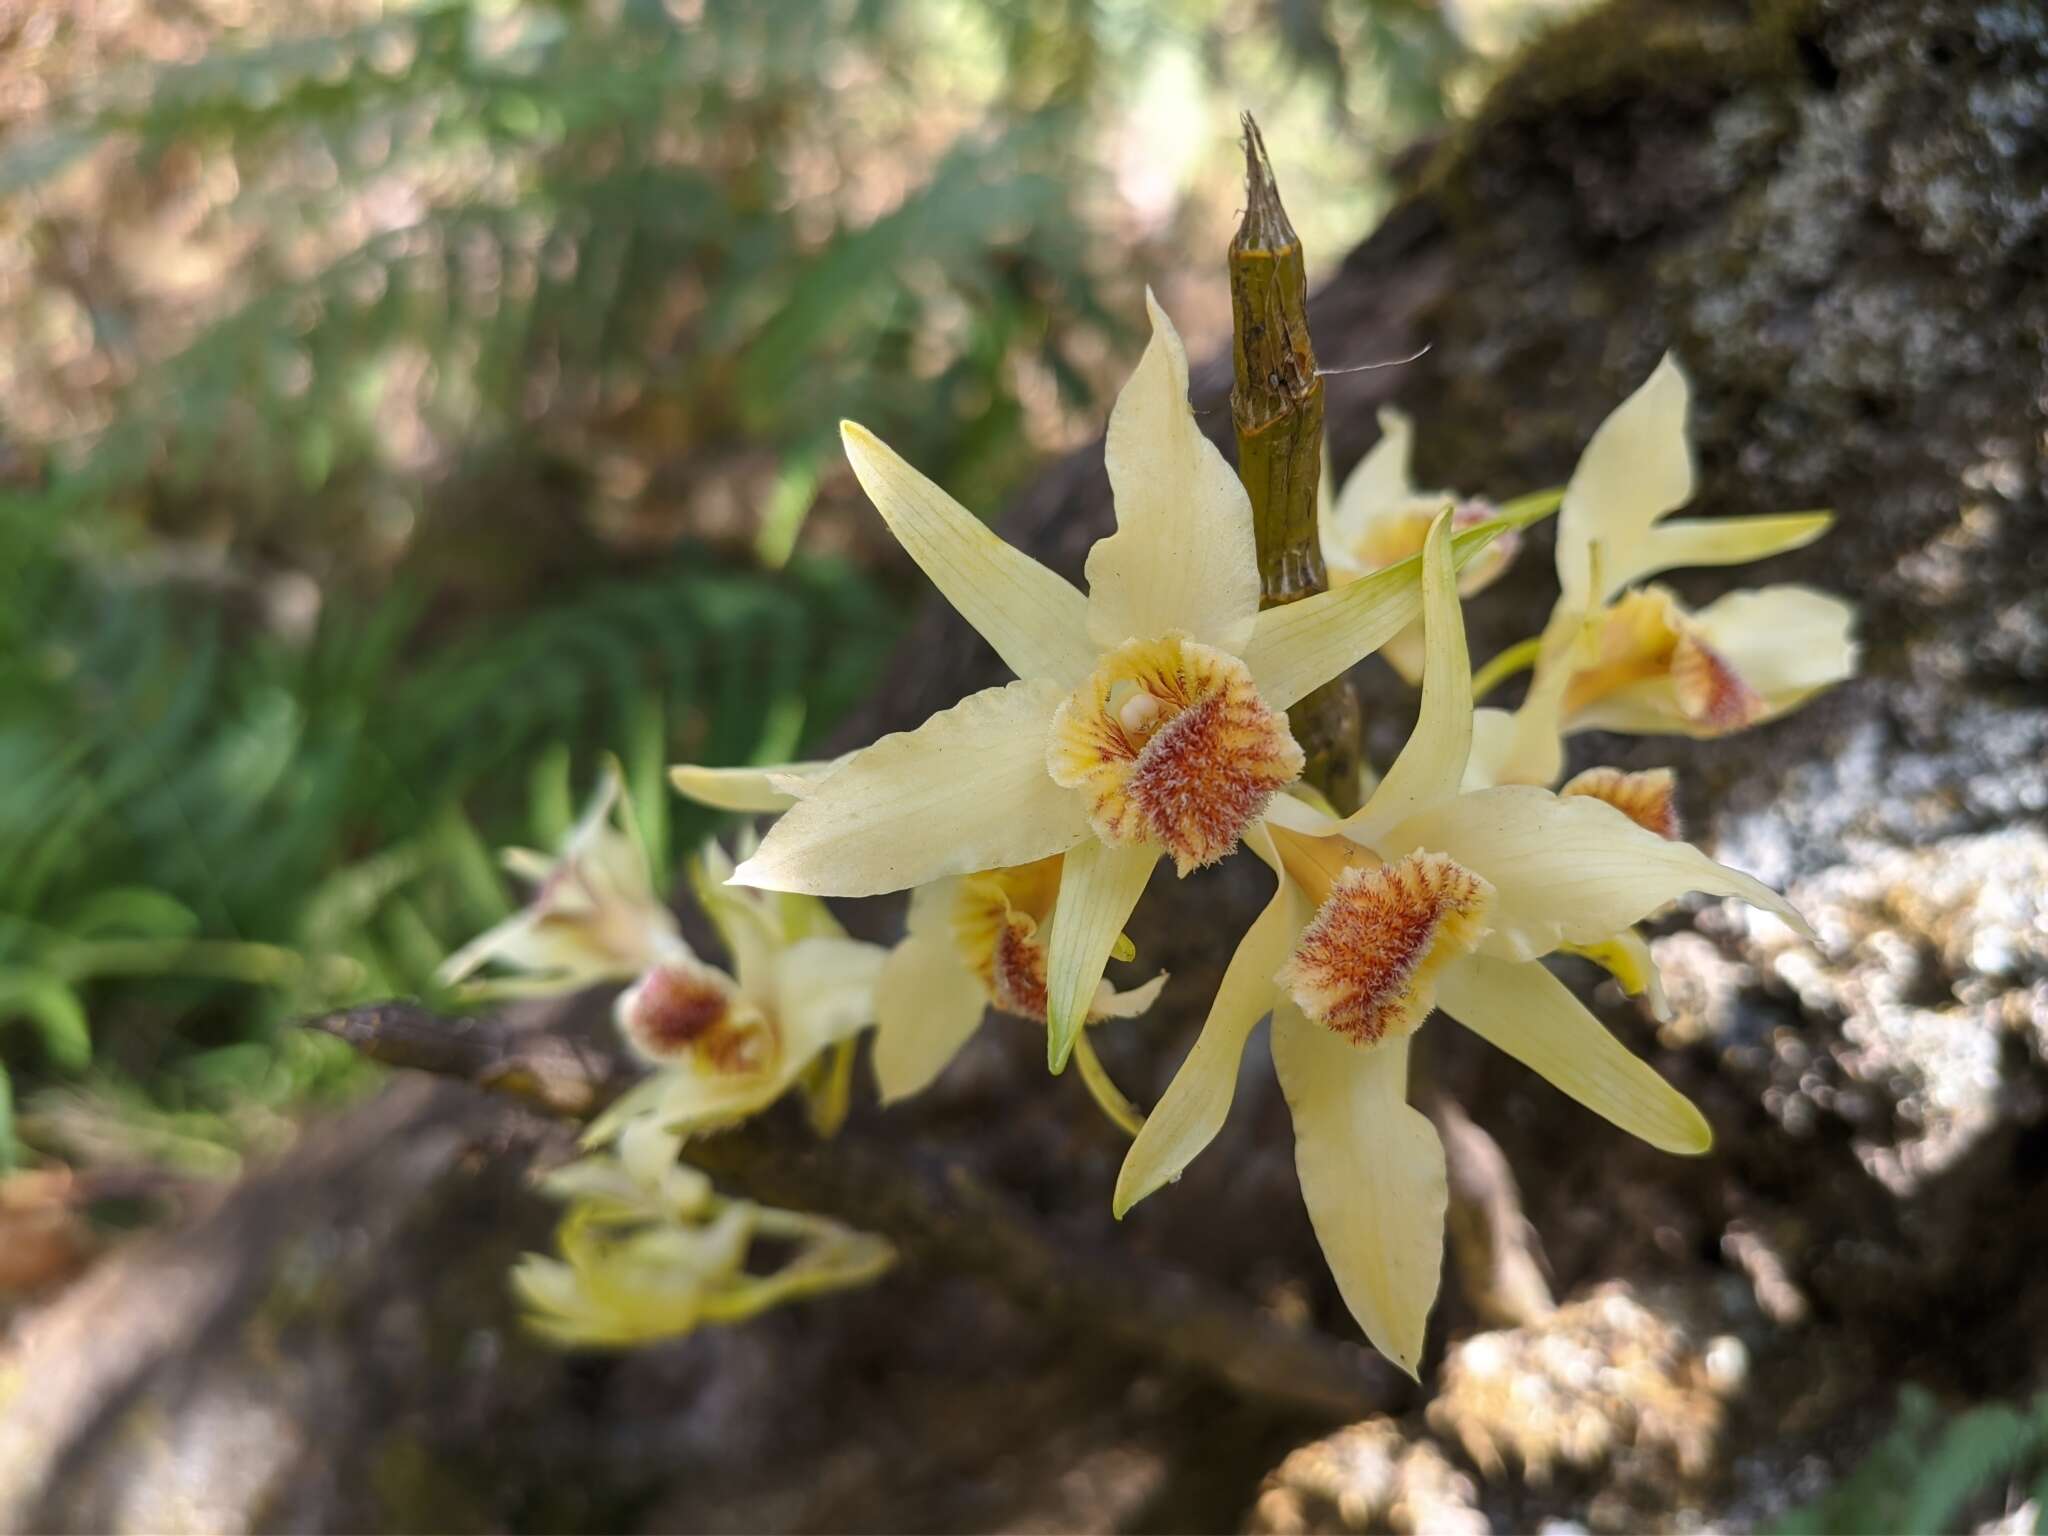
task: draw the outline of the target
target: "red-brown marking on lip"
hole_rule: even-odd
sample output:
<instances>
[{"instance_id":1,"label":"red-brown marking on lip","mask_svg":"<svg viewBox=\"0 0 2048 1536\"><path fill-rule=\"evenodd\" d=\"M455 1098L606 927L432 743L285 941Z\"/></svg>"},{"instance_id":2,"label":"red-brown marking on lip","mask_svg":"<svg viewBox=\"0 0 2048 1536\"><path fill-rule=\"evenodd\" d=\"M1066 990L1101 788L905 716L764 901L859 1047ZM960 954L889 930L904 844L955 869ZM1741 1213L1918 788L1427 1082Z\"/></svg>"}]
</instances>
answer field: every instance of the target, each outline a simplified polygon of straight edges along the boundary
<instances>
[{"instance_id":1,"label":"red-brown marking on lip","mask_svg":"<svg viewBox=\"0 0 2048 1536\"><path fill-rule=\"evenodd\" d=\"M1157 730L1138 757L1126 788L1151 837L1173 854L1180 874L1218 861L1235 849L1244 829L1263 809L1274 793L1298 776L1303 759L1281 716L1252 694L1227 687L1189 706Z\"/></svg>"},{"instance_id":2,"label":"red-brown marking on lip","mask_svg":"<svg viewBox=\"0 0 2048 1536\"><path fill-rule=\"evenodd\" d=\"M1693 633L1680 636L1672 658L1672 675L1678 703L1687 717L1721 732L1737 731L1760 721L1768 712L1767 703L1736 669L1730 661Z\"/></svg>"},{"instance_id":3,"label":"red-brown marking on lip","mask_svg":"<svg viewBox=\"0 0 2048 1536\"><path fill-rule=\"evenodd\" d=\"M743 1027L734 1016L734 997L729 983L709 971L701 972L666 964L648 972L636 986L626 1010L626 1026L635 1044L654 1061L673 1061L689 1052L717 1070L744 1070L754 1065L758 1031Z\"/></svg>"},{"instance_id":4,"label":"red-brown marking on lip","mask_svg":"<svg viewBox=\"0 0 2048 1536\"><path fill-rule=\"evenodd\" d=\"M1642 827L1666 839L1679 840L1682 830L1675 801L1676 777L1671 769L1653 769L1630 773L1610 766L1597 766L1581 772L1562 787L1559 795L1595 798L1614 807Z\"/></svg>"},{"instance_id":5,"label":"red-brown marking on lip","mask_svg":"<svg viewBox=\"0 0 2048 1536\"><path fill-rule=\"evenodd\" d=\"M1407 1034L1422 1021L1434 999L1434 970L1448 955L1468 948L1491 901L1491 888L1481 878L1444 855L1416 853L1384 866L1344 869L1278 978L1309 1016L1362 1045L1376 1044L1390 1034Z\"/></svg>"}]
</instances>

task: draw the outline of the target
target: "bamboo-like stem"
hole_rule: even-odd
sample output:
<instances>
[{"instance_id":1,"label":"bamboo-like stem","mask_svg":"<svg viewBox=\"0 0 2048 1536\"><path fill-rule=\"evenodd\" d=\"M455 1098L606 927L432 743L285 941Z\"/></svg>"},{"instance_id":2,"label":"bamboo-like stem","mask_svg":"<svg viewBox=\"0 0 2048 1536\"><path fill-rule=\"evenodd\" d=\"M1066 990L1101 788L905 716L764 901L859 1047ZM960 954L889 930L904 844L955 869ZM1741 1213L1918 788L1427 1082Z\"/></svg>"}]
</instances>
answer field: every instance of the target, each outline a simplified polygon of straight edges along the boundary
<instances>
[{"instance_id":1,"label":"bamboo-like stem","mask_svg":"<svg viewBox=\"0 0 2048 1536\"><path fill-rule=\"evenodd\" d=\"M1285 212L1259 130L1249 114L1243 116L1247 172L1246 210L1227 253L1233 316L1233 383L1231 405L1238 450L1238 470L1252 504L1264 607L1276 606L1326 591L1328 584L1318 531L1325 392L1308 331L1305 266L1300 240ZM1344 813L1356 808L1361 758L1359 705L1347 679L1335 678L1299 701L1289 711L1290 728L1306 754L1305 781L1322 792Z\"/></svg>"}]
</instances>

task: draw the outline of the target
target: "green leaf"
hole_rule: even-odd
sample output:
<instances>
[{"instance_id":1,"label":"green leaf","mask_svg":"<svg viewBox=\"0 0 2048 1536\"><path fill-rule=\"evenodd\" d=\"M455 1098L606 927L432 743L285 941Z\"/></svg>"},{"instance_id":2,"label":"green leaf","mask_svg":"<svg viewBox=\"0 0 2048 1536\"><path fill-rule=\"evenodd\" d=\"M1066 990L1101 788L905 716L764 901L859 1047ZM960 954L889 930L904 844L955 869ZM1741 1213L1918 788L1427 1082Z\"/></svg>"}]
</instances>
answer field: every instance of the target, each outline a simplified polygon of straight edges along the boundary
<instances>
[{"instance_id":1,"label":"green leaf","mask_svg":"<svg viewBox=\"0 0 2048 1536\"><path fill-rule=\"evenodd\" d=\"M92 1056L91 1034L83 1004L74 990L54 975L26 969L0 971L0 1021L22 1019L34 1026L51 1061L64 1071L81 1071L90 1064Z\"/></svg>"},{"instance_id":2,"label":"green leaf","mask_svg":"<svg viewBox=\"0 0 2048 1536\"><path fill-rule=\"evenodd\" d=\"M532 842L541 850L553 852L566 840L576 820L576 811L571 782L571 753L567 743L556 741L548 746L535 761L529 777L529 822Z\"/></svg>"},{"instance_id":3,"label":"green leaf","mask_svg":"<svg viewBox=\"0 0 2048 1536\"><path fill-rule=\"evenodd\" d=\"M93 892L71 909L58 925L70 939L92 939L117 934L159 939L182 939L194 936L202 926L199 917L187 905L166 892L146 886L114 886Z\"/></svg>"}]
</instances>

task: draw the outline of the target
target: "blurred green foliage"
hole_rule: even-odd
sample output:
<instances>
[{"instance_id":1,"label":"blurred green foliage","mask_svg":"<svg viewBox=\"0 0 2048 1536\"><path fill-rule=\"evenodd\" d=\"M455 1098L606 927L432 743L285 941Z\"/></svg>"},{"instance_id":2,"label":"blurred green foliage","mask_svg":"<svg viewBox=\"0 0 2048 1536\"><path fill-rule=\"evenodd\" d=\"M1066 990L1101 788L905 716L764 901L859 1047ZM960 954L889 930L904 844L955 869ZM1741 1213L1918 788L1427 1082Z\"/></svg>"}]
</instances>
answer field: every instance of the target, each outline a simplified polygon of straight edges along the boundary
<instances>
[{"instance_id":1,"label":"blurred green foliage","mask_svg":"<svg viewBox=\"0 0 2048 1536\"><path fill-rule=\"evenodd\" d=\"M345 1063L283 1026L294 1012L423 987L440 957L507 907L487 845L542 835L566 797L567 764L617 749L652 802L662 762L763 760L804 750L873 682L902 609L872 560L836 450L837 419L855 413L973 506L989 510L1062 432L1087 419L1131 342L1138 282L1202 258L1179 247L1186 221L1134 219L1116 187L1174 145L1129 142L1160 101L1227 151L1236 98L1336 128L1312 144L1321 173L1362 199L1377 194L1377 155L1436 120L1463 49L1424 0L820 0L434 0L402 7L322 0L232 36L137 12L164 61L115 65L84 17L53 13L22 68L51 99L0 150L8 252L0 280L7 430L0 466L0 1095L92 1074L92 1094L59 1093L44 1120L76 1148L91 1100L183 1141L236 1140L235 1114L348 1081ZM796 554L807 525L840 547L840 558ZM1227 160L1203 173L1226 206L1237 183ZM1191 61L1208 94L1190 99L1172 61Z\"/></svg>"},{"instance_id":2,"label":"blurred green foliage","mask_svg":"<svg viewBox=\"0 0 2048 1536\"><path fill-rule=\"evenodd\" d=\"M2027 1405L1983 1404L1957 1411L1946 1410L1923 1388L1902 1389L1896 1423L1850 1474L1820 1499L1779 1520L1771 1529L1779 1536L1881 1536L1895 1532L1930 1533L1984 1528L1982 1521L1999 1520L2019 1504L2033 1504L2035 1530L2048 1530L2048 1394Z\"/></svg>"}]
</instances>

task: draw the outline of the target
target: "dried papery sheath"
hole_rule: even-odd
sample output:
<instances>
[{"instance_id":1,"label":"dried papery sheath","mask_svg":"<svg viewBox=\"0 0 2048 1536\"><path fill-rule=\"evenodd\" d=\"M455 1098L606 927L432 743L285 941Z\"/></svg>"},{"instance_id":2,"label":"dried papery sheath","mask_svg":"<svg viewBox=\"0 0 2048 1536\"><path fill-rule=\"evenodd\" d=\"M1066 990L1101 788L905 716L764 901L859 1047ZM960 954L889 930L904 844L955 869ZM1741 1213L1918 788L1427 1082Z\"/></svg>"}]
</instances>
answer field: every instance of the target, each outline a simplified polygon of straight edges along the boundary
<instances>
[{"instance_id":1,"label":"dried papery sheath","mask_svg":"<svg viewBox=\"0 0 2048 1536\"><path fill-rule=\"evenodd\" d=\"M1329 586L1317 517L1323 494L1324 385L1309 332L1304 251L1284 207L1258 126L1247 113L1243 120L1246 167L1246 210L1227 253L1233 320L1231 408L1240 477L1250 498L1258 555L1262 606L1276 607L1324 592ZM1359 706L1348 680L1334 676L1289 708L1289 724L1305 754L1305 780L1344 810L1354 805L1361 763Z\"/></svg>"}]
</instances>

